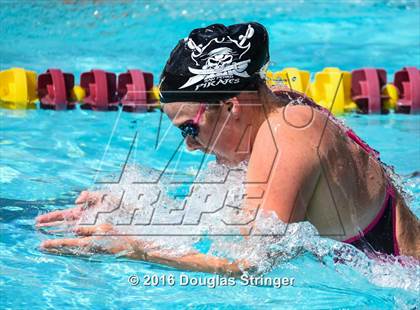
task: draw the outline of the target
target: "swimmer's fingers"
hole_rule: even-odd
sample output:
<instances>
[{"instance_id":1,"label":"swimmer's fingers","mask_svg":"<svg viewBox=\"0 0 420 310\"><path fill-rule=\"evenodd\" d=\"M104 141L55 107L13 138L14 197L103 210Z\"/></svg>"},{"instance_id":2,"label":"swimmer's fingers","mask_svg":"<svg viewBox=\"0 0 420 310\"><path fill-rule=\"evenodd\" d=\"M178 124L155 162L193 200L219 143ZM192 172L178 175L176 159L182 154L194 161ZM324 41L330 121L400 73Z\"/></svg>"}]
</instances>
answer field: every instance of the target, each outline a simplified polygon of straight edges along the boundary
<instances>
[{"instance_id":1,"label":"swimmer's fingers","mask_svg":"<svg viewBox=\"0 0 420 310\"><path fill-rule=\"evenodd\" d=\"M40 245L41 249L50 249L64 247L77 247L86 246L89 244L90 238L68 238L64 239L55 239L47 240L43 241Z\"/></svg>"},{"instance_id":2,"label":"swimmer's fingers","mask_svg":"<svg viewBox=\"0 0 420 310\"><path fill-rule=\"evenodd\" d=\"M89 236L89 237L47 240L41 243L40 248L42 250L53 254L66 255L81 255L104 254L118 254L127 255L134 252L132 245L133 242L129 239L123 238L103 237L97 237Z\"/></svg>"},{"instance_id":3,"label":"swimmer's fingers","mask_svg":"<svg viewBox=\"0 0 420 310\"><path fill-rule=\"evenodd\" d=\"M37 217L35 221L37 228L42 223L54 222L66 220L78 220L81 216L84 210L91 207L96 206L101 201L105 198L105 194L98 192L91 192L83 191L79 197L76 201L77 207L72 208L68 209L55 211L44 214Z\"/></svg>"},{"instance_id":4,"label":"swimmer's fingers","mask_svg":"<svg viewBox=\"0 0 420 310\"><path fill-rule=\"evenodd\" d=\"M37 226L43 223L54 222L66 220L74 220L79 219L82 213L82 208L79 206L70 209L55 211L44 214L37 217L35 221L36 221L36 226Z\"/></svg>"},{"instance_id":5,"label":"swimmer's fingers","mask_svg":"<svg viewBox=\"0 0 420 310\"><path fill-rule=\"evenodd\" d=\"M58 221L41 223L37 223L36 226L37 229L46 229L54 227L64 230L69 230L69 228L73 227L77 224L77 220L73 220L75 221Z\"/></svg>"},{"instance_id":6,"label":"swimmer's fingers","mask_svg":"<svg viewBox=\"0 0 420 310\"><path fill-rule=\"evenodd\" d=\"M100 224L102 225L90 226L79 226L73 229L73 232L77 235L82 236L103 235L110 235L114 232L113 227L111 224Z\"/></svg>"},{"instance_id":7,"label":"swimmer's fingers","mask_svg":"<svg viewBox=\"0 0 420 310\"><path fill-rule=\"evenodd\" d=\"M96 192L82 191L78 198L76 199L75 203L78 204L84 204L86 208L96 204L105 198L106 195L105 194L100 192Z\"/></svg>"},{"instance_id":8,"label":"swimmer's fingers","mask_svg":"<svg viewBox=\"0 0 420 310\"><path fill-rule=\"evenodd\" d=\"M47 222L61 220L64 218L62 214L64 212L61 210L59 211L55 211L51 212L41 215L37 216L35 220L37 225L41 223L45 223Z\"/></svg>"},{"instance_id":9,"label":"swimmer's fingers","mask_svg":"<svg viewBox=\"0 0 420 310\"><path fill-rule=\"evenodd\" d=\"M90 192L86 191L82 191L78 197L75 202L77 204L81 204L83 203L88 199Z\"/></svg>"},{"instance_id":10,"label":"swimmer's fingers","mask_svg":"<svg viewBox=\"0 0 420 310\"><path fill-rule=\"evenodd\" d=\"M105 251L98 245L95 246L94 237L86 237L84 238L62 239L56 239L43 241L40 246L41 250L56 254L81 255L85 255L95 253L99 253Z\"/></svg>"}]
</instances>

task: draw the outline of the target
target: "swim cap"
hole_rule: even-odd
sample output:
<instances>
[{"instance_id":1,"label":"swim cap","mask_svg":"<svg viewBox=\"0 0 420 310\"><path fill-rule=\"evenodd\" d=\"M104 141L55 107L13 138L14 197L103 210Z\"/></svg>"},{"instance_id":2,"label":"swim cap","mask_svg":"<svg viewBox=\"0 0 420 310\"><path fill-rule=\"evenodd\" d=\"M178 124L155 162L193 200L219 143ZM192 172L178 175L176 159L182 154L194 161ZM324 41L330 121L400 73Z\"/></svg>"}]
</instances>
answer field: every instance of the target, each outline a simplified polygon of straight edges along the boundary
<instances>
[{"instance_id":1,"label":"swim cap","mask_svg":"<svg viewBox=\"0 0 420 310\"><path fill-rule=\"evenodd\" d=\"M214 24L204 28L193 29L187 38L180 40L172 52L165 66L160 78L160 99L162 103L181 101L207 102L223 100L232 97L245 90L255 90L257 86L251 86L263 68L269 62L268 39L268 34L264 26L254 22L231 25L227 27L221 24Z\"/></svg>"}]
</instances>

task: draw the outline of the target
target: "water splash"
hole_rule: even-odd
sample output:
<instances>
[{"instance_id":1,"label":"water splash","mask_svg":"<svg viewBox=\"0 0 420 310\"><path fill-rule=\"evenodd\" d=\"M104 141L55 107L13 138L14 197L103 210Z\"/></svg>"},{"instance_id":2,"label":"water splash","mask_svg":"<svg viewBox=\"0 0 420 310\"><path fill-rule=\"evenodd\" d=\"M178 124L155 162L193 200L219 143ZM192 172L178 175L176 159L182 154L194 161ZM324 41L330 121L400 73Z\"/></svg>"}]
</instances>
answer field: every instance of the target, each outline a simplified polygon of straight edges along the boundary
<instances>
[{"instance_id":1,"label":"water splash","mask_svg":"<svg viewBox=\"0 0 420 310\"><path fill-rule=\"evenodd\" d=\"M315 227L309 222L286 224L279 220L275 213L267 213L259 212L253 224L252 234L243 236L240 231L248 225L226 225L226 223L243 223L242 205L247 164L243 163L236 169L210 162L207 168L200 171L194 183L190 185L188 194L182 194L184 186L177 183L174 190L171 174L143 167L131 166L126 169L120 181L116 184L110 184L100 189L109 195L100 207L102 213L98 215L98 210L87 210L80 222L85 223L96 219L97 224L105 222L115 225L120 233L133 235L140 240L148 242L150 248L162 250L175 257L196 251L204 244L202 252L231 260L246 260L252 267L248 272L260 274L272 271L298 256L308 253L321 264L342 273L348 272L360 274L377 286L400 288L412 291L420 291L420 285L417 277L420 272L420 265L414 258L386 256L374 259L350 245L329 239L320 237ZM116 210L117 198L121 192L125 193L124 200ZM182 221L176 222L182 212ZM139 198L139 193L148 193Z\"/></svg>"}]
</instances>

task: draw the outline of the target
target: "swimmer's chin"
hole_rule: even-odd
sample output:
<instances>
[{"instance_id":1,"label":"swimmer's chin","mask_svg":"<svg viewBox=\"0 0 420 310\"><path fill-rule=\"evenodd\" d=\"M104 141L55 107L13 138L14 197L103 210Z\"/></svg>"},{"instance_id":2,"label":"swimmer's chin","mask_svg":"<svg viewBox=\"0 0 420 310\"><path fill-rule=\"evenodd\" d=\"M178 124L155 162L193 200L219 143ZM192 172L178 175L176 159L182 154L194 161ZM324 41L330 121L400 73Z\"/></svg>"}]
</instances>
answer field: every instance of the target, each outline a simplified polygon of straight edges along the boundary
<instances>
[{"instance_id":1,"label":"swimmer's chin","mask_svg":"<svg viewBox=\"0 0 420 310\"><path fill-rule=\"evenodd\" d=\"M221 157L221 156L216 155L216 161L218 164L225 165L231 165L231 162L226 159Z\"/></svg>"},{"instance_id":2,"label":"swimmer's chin","mask_svg":"<svg viewBox=\"0 0 420 310\"><path fill-rule=\"evenodd\" d=\"M237 167L240 163L240 162L228 160L228 159L221 157L216 155L216 162L221 165L224 165L230 168L232 168Z\"/></svg>"}]
</instances>

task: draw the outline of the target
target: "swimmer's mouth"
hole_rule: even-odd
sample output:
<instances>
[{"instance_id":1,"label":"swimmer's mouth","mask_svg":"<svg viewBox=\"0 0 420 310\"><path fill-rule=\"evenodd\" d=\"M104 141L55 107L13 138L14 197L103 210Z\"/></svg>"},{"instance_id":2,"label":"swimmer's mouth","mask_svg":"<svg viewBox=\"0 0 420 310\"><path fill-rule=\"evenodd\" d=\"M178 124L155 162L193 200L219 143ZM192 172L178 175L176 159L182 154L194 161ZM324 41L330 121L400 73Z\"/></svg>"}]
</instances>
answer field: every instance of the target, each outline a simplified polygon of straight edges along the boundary
<instances>
[{"instance_id":1,"label":"swimmer's mouth","mask_svg":"<svg viewBox=\"0 0 420 310\"><path fill-rule=\"evenodd\" d=\"M214 154L216 157L216 162L219 164L227 164L228 162L226 159L216 154Z\"/></svg>"}]
</instances>

